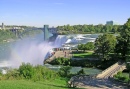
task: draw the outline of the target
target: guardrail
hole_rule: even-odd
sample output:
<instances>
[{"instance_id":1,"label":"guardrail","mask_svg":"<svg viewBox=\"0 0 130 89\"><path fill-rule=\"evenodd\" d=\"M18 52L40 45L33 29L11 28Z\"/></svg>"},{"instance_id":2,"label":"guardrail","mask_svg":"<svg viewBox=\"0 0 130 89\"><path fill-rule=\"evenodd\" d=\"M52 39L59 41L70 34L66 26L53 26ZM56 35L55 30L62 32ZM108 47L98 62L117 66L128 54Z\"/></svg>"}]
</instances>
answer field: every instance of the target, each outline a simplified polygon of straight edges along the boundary
<instances>
[{"instance_id":1,"label":"guardrail","mask_svg":"<svg viewBox=\"0 0 130 89\"><path fill-rule=\"evenodd\" d=\"M116 74L118 73L116 72L123 71L125 69L126 69L125 63L124 62L121 66L120 64L120 69L119 70L114 72L110 77L112 77Z\"/></svg>"},{"instance_id":2,"label":"guardrail","mask_svg":"<svg viewBox=\"0 0 130 89\"><path fill-rule=\"evenodd\" d=\"M97 79L98 77L99 76L105 72L109 69L113 67L113 66L117 66L115 65L119 63L117 61L116 63L106 69L97 75Z\"/></svg>"},{"instance_id":3,"label":"guardrail","mask_svg":"<svg viewBox=\"0 0 130 89\"><path fill-rule=\"evenodd\" d=\"M116 68L111 71L105 76L102 78L107 78L117 71L118 70L120 70L121 66L118 65Z\"/></svg>"},{"instance_id":4,"label":"guardrail","mask_svg":"<svg viewBox=\"0 0 130 89\"><path fill-rule=\"evenodd\" d=\"M109 71L103 75L102 74L102 78L114 77L112 76L116 74L116 73L125 69L125 63L121 63L123 64L117 66L117 67L110 71ZM101 74L100 74L96 77L101 77ZM107 70L108 70L108 69L107 68ZM104 73L104 72L103 71L103 73Z\"/></svg>"}]
</instances>

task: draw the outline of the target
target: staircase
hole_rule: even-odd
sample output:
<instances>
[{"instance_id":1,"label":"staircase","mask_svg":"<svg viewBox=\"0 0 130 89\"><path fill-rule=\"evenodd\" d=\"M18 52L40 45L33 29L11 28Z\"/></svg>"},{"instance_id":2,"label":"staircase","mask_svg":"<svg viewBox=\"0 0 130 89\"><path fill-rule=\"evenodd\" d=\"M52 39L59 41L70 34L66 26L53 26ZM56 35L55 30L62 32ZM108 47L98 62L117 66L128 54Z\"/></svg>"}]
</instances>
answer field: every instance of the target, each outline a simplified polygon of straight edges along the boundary
<instances>
[{"instance_id":1,"label":"staircase","mask_svg":"<svg viewBox=\"0 0 130 89\"><path fill-rule=\"evenodd\" d=\"M120 71L124 71L122 70L126 69L125 63L118 62L114 64L113 65L106 69L96 76L98 78L105 78L106 79L110 77L114 77L112 76L116 74Z\"/></svg>"}]
</instances>

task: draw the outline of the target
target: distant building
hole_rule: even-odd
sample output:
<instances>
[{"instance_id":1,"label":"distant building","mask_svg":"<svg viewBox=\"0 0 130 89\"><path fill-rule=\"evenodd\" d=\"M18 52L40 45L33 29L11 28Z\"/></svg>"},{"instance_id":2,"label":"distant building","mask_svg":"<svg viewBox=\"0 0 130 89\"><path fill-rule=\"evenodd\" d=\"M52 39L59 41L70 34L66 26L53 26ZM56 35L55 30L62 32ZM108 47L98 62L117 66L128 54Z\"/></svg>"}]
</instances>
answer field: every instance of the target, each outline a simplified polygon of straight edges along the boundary
<instances>
[{"instance_id":1,"label":"distant building","mask_svg":"<svg viewBox=\"0 0 130 89\"><path fill-rule=\"evenodd\" d=\"M2 23L2 29L4 29L4 23Z\"/></svg>"},{"instance_id":2,"label":"distant building","mask_svg":"<svg viewBox=\"0 0 130 89\"><path fill-rule=\"evenodd\" d=\"M106 21L106 25L114 25L114 22L112 21Z\"/></svg>"},{"instance_id":3,"label":"distant building","mask_svg":"<svg viewBox=\"0 0 130 89\"><path fill-rule=\"evenodd\" d=\"M5 26L3 22L1 26L0 24L0 30L12 30L10 31L15 30L23 30L25 29L21 26L19 26L7 25Z\"/></svg>"},{"instance_id":4,"label":"distant building","mask_svg":"<svg viewBox=\"0 0 130 89\"><path fill-rule=\"evenodd\" d=\"M2 30L6 29L5 28L4 24L3 22L0 28Z\"/></svg>"}]
</instances>

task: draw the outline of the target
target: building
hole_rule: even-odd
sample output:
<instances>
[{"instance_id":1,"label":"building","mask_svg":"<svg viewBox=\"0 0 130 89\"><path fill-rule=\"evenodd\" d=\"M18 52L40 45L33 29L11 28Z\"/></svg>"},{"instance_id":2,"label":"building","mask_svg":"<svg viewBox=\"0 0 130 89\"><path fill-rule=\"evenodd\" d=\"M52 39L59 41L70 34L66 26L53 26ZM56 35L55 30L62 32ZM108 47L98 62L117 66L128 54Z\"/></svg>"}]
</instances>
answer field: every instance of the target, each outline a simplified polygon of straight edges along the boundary
<instances>
[{"instance_id":1,"label":"building","mask_svg":"<svg viewBox=\"0 0 130 89\"><path fill-rule=\"evenodd\" d=\"M0 25L0 30L4 30L5 28L4 23L2 23L1 27Z\"/></svg>"},{"instance_id":2,"label":"building","mask_svg":"<svg viewBox=\"0 0 130 89\"><path fill-rule=\"evenodd\" d=\"M25 29L21 26L8 25L5 26L3 22L1 26L0 25L0 30L23 30Z\"/></svg>"},{"instance_id":3,"label":"building","mask_svg":"<svg viewBox=\"0 0 130 89\"><path fill-rule=\"evenodd\" d=\"M114 22L112 21L106 21L106 25L114 25Z\"/></svg>"},{"instance_id":4,"label":"building","mask_svg":"<svg viewBox=\"0 0 130 89\"><path fill-rule=\"evenodd\" d=\"M2 23L2 29L6 28L4 27L4 23Z\"/></svg>"}]
</instances>

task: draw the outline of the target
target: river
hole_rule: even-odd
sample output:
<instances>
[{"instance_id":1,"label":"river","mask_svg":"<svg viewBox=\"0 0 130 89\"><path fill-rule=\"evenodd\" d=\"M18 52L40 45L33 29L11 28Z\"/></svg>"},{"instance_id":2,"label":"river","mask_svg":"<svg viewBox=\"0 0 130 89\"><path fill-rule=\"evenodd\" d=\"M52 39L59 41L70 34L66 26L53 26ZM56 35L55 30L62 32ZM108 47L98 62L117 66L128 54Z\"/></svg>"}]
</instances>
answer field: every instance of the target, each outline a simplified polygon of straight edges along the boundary
<instances>
[{"instance_id":1,"label":"river","mask_svg":"<svg viewBox=\"0 0 130 89\"><path fill-rule=\"evenodd\" d=\"M12 42L0 43L0 66L1 68L6 67L13 67L18 68L21 64L22 62L34 64L32 65L39 65L37 64L43 65L44 58L45 58L49 50L56 47L62 47L64 44L64 47L69 44L69 47L74 47L80 43L94 42L96 38L97 38L99 34L81 34L65 35L60 35L56 38L55 42L45 42L44 43L42 33L41 35L34 38L29 38L16 41ZM86 73L95 74L99 72L100 72L100 70L91 68L85 68ZM72 69L72 73L73 73L80 70L82 68L80 67L73 67ZM54 69L55 66L52 66L54 67L50 69Z\"/></svg>"}]
</instances>

